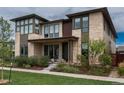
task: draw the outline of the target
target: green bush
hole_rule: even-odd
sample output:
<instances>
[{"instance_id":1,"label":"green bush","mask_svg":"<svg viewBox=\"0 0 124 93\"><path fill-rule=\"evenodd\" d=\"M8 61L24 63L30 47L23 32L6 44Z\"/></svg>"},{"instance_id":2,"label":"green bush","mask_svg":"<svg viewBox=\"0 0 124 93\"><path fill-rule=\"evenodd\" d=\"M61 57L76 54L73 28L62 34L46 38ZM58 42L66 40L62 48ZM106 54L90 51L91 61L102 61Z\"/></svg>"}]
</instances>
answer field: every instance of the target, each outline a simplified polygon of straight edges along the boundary
<instances>
[{"instance_id":1,"label":"green bush","mask_svg":"<svg viewBox=\"0 0 124 93\"><path fill-rule=\"evenodd\" d=\"M119 67L118 69L118 73L122 76L124 76L124 67Z\"/></svg>"},{"instance_id":2,"label":"green bush","mask_svg":"<svg viewBox=\"0 0 124 93\"><path fill-rule=\"evenodd\" d=\"M31 68L31 65L27 64L24 64L23 67L26 68Z\"/></svg>"},{"instance_id":3,"label":"green bush","mask_svg":"<svg viewBox=\"0 0 124 93\"><path fill-rule=\"evenodd\" d=\"M107 54L104 54L100 56L99 59L102 65L104 66L108 65L112 65L112 60L111 56Z\"/></svg>"},{"instance_id":4,"label":"green bush","mask_svg":"<svg viewBox=\"0 0 124 93\"><path fill-rule=\"evenodd\" d=\"M90 68L88 72L88 74L100 76L108 76L111 70L111 68L107 68L102 66L91 65L93 66L90 66Z\"/></svg>"},{"instance_id":5,"label":"green bush","mask_svg":"<svg viewBox=\"0 0 124 93\"><path fill-rule=\"evenodd\" d=\"M34 56L30 57L20 56L15 58L15 62L17 67L22 67L29 66L30 64L31 67L34 66L47 67L49 64L49 57L45 56L41 57L36 57Z\"/></svg>"},{"instance_id":6,"label":"green bush","mask_svg":"<svg viewBox=\"0 0 124 93\"><path fill-rule=\"evenodd\" d=\"M80 62L81 63L81 67L87 69L89 68L89 63L87 58L85 57L87 56L82 55L78 55L77 58Z\"/></svg>"},{"instance_id":7,"label":"green bush","mask_svg":"<svg viewBox=\"0 0 124 93\"><path fill-rule=\"evenodd\" d=\"M55 69L54 70L61 72L74 73L78 73L79 72L79 68L75 66L70 65L62 63L59 63Z\"/></svg>"},{"instance_id":8,"label":"green bush","mask_svg":"<svg viewBox=\"0 0 124 93\"><path fill-rule=\"evenodd\" d=\"M38 64L38 57L32 56L28 58L28 64L32 67L33 66L37 66Z\"/></svg>"},{"instance_id":9,"label":"green bush","mask_svg":"<svg viewBox=\"0 0 124 93\"><path fill-rule=\"evenodd\" d=\"M18 67L23 67L23 65L28 63L28 57L24 56L19 56L15 58L15 62Z\"/></svg>"},{"instance_id":10,"label":"green bush","mask_svg":"<svg viewBox=\"0 0 124 93\"><path fill-rule=\"evenodd\" d=\"M79 69L75 67L69 65L65 65L63 68L63 71L69 73L75 73L79 72Z\"/></svg>"},{"instance_id":11,"label":"green bush","mask_svg":"<svg viewBox=\"0 0 124 93\"><path fill-rule=\"evenodd\" d=\"M38 62L37 65L43 67L47 67L49 64L49 57L47 56L43 56L38 58Z\"/></svg>"}]
</instances>

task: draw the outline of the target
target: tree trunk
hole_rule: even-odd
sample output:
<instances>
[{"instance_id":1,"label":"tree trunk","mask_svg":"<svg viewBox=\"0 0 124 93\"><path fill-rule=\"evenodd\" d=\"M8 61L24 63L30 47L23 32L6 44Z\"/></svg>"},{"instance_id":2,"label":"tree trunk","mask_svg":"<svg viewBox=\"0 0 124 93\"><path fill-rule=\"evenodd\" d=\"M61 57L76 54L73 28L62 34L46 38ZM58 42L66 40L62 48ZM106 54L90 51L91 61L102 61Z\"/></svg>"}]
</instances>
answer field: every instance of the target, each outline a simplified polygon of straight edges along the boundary
<instances>
[{"instance_id":1,"label":"tree trunk","mask_svg":"<svg viewBox=\"0 0 124 93\"><path fill-rule=\"evenodd\" d=\"M4 79L3 74L3 61L2 59L2 64L1 75L1 80L3 80Z\"/></svg>"}]
</instances>

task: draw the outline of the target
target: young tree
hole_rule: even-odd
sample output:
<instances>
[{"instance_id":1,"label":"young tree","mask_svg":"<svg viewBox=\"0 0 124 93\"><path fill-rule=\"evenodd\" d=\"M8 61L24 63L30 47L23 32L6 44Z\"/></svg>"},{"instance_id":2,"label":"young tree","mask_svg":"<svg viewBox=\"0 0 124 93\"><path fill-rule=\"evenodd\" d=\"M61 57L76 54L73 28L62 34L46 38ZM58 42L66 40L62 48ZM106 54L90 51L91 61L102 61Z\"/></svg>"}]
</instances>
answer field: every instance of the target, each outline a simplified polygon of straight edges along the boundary
<instances>
[{"instance_id":1,"label":"young tree","mask_svg":"<svg viewBox=\"0 0 124 93\"><path fill-rule=\"evenodd\" d=\"M104 41L102 40L94 40L90 42L89 47L90 61L91 64L95 64L96 61L98 61L99 56L103 54L106 46L105 45Z\"/></svg>"},{"instance_id":2,"label":"young tree","mask_svg":"<svg viewBox=\"0 0 124 93\"><path fill-rule=\"evenodd\" d=\"M11 27L8 21L4 19L2 18L4 17L0 17L0 60L2 63L1 79L3 80L3 63L5 59L10 57L12 52L11 46L10 44L11 38L10 40L12 33Z\"/></svg>"}]
</instances>

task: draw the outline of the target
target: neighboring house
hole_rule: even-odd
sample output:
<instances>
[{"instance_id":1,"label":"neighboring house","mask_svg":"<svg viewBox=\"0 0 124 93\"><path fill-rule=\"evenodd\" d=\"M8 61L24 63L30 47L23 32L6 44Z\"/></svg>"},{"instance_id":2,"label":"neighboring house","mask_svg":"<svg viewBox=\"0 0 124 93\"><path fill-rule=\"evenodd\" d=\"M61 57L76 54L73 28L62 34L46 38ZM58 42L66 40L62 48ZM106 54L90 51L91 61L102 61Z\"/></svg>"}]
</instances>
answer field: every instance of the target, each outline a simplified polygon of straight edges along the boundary
<instances>
[{"instance_id":1,"label":"neighboring house","mask_svg":"<svg viewBox=\"0 0 124 93\"><path fill-rule=\"evenodd\" d=\"M121 45L116 48L117 52L122 53L124 54L124 45Z\"/></svg>"},{"instance_id":2,"label":"neighboring house","mask_svg":"<svg viewBox=\"0 0 124 93\"><path fill-rule=\"evenodd\" d=\"M115 39L117 37L115 29L110 16L108 12L107 8L101 8L97 9L86 11L70 14L67 15L68 19L63 19L50 21L42 17L35 14L27 15L12 19L10 20L16 23L15 30L16 30L15 47L15 56L23 56L21 55L28 56L44 56L44 55L48 56L52 59L63 59L69 62L74 62L74 63L78 62L77 59L77 55L85 54L84 53L84 52L88 54L88 42L92 40L98 40L100 39L105 41L107 47L106 50L107 53L116 53Z\"/></svg>"}]
</instances>

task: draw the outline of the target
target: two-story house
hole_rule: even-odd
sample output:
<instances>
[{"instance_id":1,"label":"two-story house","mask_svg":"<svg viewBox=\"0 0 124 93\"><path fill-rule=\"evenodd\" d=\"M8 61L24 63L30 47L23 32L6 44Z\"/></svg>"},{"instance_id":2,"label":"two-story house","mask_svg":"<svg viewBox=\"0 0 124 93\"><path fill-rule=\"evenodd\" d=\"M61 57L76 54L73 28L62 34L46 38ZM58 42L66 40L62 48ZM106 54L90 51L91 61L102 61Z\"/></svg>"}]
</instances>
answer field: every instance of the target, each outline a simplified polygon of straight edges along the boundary
<instances>
[{"instance_id":1,"label":"two-story house","mask_svg":"<svg viewBox=\"0 0 124 93\"><path fill-rule=\"evenodd\" d=\"M117 36L116 33L114 26L108 11L107 8L100 8L98 9L91 10L65 15L69 18L67 19L63 19L50 21L42 17L35 14L28 15L19 17L17 18L11 19L11 21L15 22L15 29L16 33L15 42L15 56L48 56L52 59L63 59L67 61L68 62L72 62L76 63L77 61L77 55L82 55L80 54L88 53L88 42L94 40L98 40L100 39L105 41L107 48L106 47L106 52L111 53L115 53L116 51L115 40Z\"/></svg>"}]
</instances>

